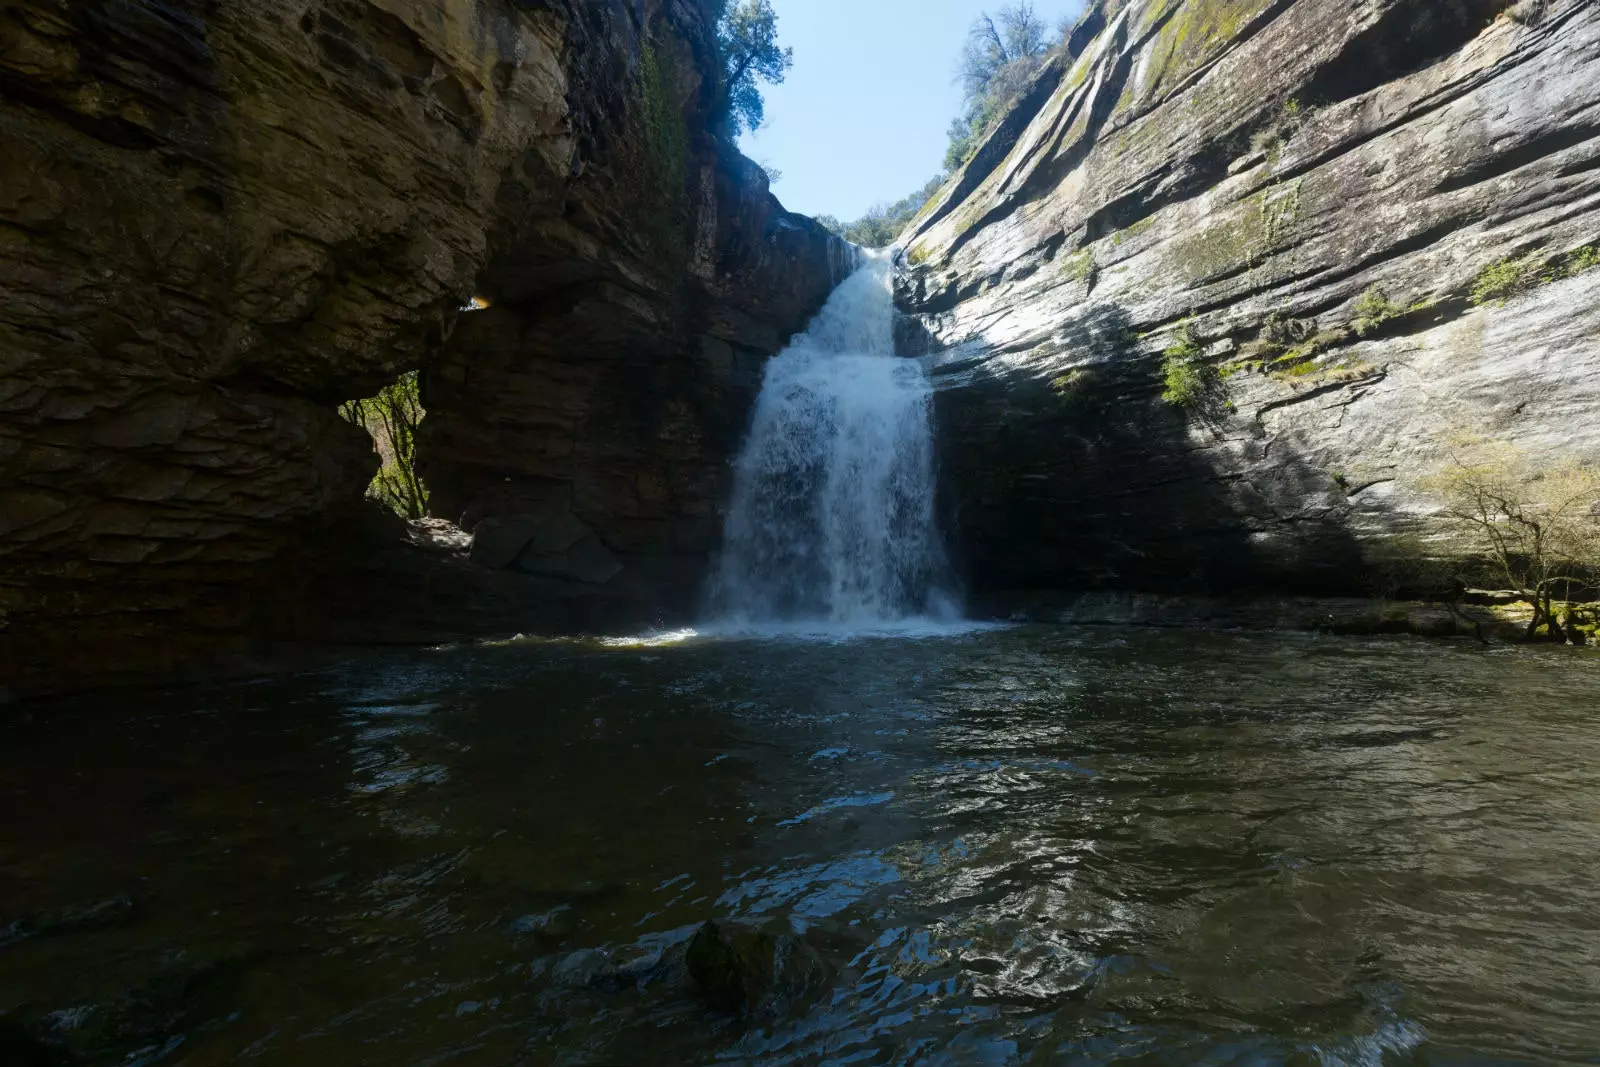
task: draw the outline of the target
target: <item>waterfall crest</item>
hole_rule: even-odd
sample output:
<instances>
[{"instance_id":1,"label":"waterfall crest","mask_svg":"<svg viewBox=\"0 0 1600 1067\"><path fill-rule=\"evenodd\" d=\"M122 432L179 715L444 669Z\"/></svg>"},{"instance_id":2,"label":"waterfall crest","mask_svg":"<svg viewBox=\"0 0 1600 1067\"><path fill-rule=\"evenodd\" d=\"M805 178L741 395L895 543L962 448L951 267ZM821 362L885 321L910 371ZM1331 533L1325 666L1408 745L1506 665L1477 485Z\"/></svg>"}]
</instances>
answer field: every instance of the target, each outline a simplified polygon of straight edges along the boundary
<instances>
[{"instance_id":1,"label":"waterfall crest","mask_svg":"<svg viewBox=\"0 0 1600 1067\"><path fill-rule=\"evenodd\" d=\"M921 618L953 619L947 559L936 529L931 385L918 362L894 357L891 263L888 254L874 254L838 288L805 333L769 362L747 442L738 460L723 552L712 581L709 602L714 623L737 628L814 623L842 629L870 629Z\"/></svg>"}]
</instances>

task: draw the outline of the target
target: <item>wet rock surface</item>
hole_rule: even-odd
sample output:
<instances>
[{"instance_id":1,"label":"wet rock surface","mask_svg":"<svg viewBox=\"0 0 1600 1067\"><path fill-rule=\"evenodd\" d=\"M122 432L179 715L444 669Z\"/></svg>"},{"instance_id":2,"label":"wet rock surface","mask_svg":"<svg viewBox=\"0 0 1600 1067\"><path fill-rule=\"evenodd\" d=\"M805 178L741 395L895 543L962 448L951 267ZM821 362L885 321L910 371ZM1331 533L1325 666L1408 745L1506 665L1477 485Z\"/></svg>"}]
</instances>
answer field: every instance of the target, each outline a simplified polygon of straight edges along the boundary
<instances>
[{"instance_id":1,"label":"wet rock surface","mask_svg":"<svg viewBox=\"0 0 1600 1067\"><path fill-rule=\"evenodd\" d=\"M975 590L1120 588L1363 595L1396 554L1460 555L1433 497L1417 484L1450 460L1457 439L1477 436L1505 442L1539 466L1600 453L1600 270L1575 270L1576 254L1600 239L1600 7L1572 0L1544 4L1383 2L1139 0L1098 5L1004 125L907 233L900 346L934 362L946 520ZM1163 357L1183 335L1190 339L1207 394L1186 410L1163 401ZM1472 301L1486 266L1528 256L1538 283L1502 297Z\"/></svg>"},{"instance_id":2,"label":"wet rock surface","mask_svg":"<svg viewBox=\"0 0 1600 1067\"><path fill-rule=\"evenodd\" d=\"M592 583L637 555L693 564L714 539L714 500L761 361L820 304L847 250L775 201L761 172L712 135L710 8L701 2L350 0L232 4L29 0L0 9L0 286L0 672L162 666L264 630L317 640L312 600L377 462L367 436L338 417L335 406L420 367L430 416L422 452L444 518L457 522L494 486L556 488L595 538L579 560L535 568ZM628 586L638 616L665 596L645 575ZM458 308L483 292L495 308L464 323Z\"/></svg>"},{"instance_id":3,"label":"wet rock surface","mask_svg":"<svg viewBox=\"0 0 1600 1067\"><path fill-rule=\"evenodd\" d=\"M773 1011L782 1006L791 1005L826 987L831 976L829 967L814 947L779 923L756 928L709 920L697 931L687 947L686 960L689 973L710 1004L721 1011L747 1014Z\"/></svg>"}]
</instances>

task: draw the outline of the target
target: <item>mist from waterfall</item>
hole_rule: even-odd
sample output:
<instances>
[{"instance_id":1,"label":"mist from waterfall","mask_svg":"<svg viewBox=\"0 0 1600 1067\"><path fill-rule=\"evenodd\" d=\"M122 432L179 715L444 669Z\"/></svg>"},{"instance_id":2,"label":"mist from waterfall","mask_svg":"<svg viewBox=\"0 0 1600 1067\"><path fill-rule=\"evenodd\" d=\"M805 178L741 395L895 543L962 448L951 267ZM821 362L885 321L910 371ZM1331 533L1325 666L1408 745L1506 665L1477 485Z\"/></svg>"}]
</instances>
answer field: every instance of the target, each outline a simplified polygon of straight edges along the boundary
<instances>
[{"instance_id":1,"label":"mist from waterfall","mask_svg":"<svg viewBox=\"0 0 1600 1067\"><path fill-rule=\"evenodd\" d=\"M709 590L712 625L725 629L822 628L848 631L894 628L921 621L953 621L957 615L946 555L936 529L931 385L921 364L894 356L891 258L886 254L869 254L862 266L839 286L805 333L769 362L747 442L737 462L723 552Z\"/></svg>"}]
</instances>

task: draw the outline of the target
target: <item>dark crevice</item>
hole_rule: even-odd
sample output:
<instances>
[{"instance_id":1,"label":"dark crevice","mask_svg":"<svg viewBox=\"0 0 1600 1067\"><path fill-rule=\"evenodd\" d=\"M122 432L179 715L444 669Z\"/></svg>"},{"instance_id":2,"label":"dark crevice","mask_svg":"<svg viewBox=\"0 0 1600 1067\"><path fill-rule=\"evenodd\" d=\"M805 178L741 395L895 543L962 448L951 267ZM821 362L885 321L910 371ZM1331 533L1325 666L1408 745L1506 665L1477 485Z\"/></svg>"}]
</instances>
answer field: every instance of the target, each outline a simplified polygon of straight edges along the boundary
<instances>
[{"instance_id":1,"label":"dark crevice","mask_svg":"<svg viewBox=\"0 0 1600 1067\"><path fill-rule=\"evenodd\" d=\"M1600 136L1600 124L1594 125L1577 125L1553 130L1543 136L1446 176L1434 189L1440 193L1454 192L1514 172L1548 157L1578 146ZM1600 167L1600 156L1584 161L1583 166L1589 168Z\"/></svg>"},{"instance_id":2,"label":"dark crevice","mask_svg":"<svg viewBox=\"0 0 1600 1067\"><path fill-rule=\"evenodd\" d=\"M1090 244L1114 233L1127 229L1173 205L1189 201L1215 187L1226 178L1231 161L1239 155L1244 145L1243 135L1214 140L1179 166L1168 166L1153 173L1142 188L1106 205L1091 215L1086 224L1084 244ZM1152 195L1144 190L1164 186L1165 190Z\"/></svg>"},{"instance_id":3,"label":"dark crevice","mask_svg":"<svg viewBox=\"0 0 1600 1067\"><path fill-rule=\"evenodd\" d=\"M1576 161L1564 167L1559 171L1557 176L1563 178L1572 177L1600 170L1600 154L1590 158Z\"/></svg>"},{"instance_id":4,"label":"dark crevice","mask_svg":"<svg viewBox=\"0 0 1600 1067\"><path fill-rule=\"evenodd\" d=\"M1076 61L1105 29L1107 24L1102 4L1094 4L1072 30L1067 41L1067 52L1069 59Z\"/></svg>"},{"instance_id":5,"label":"dark crevice","mask_svg":"<svg viewBox=\"0 0 1600 1067\"><path fill-rule=\"evenodd\" d=\"M1424 251L1463 228L1467 223L1459 219L1447 219L1439 222L1410 236L1385 246L1373 254L1359 260L1349 261L1319 277L1319 283L1326 285L1335 284L1350 277L1366 272L1379 265Z\"/></svg>"},{"instance_id":6,"label":"dark crevice","mask_svg":"<svg viewBox=\"0 0 1600 1067\"><path fill-rule=\"evenodd\" d=\"M1414 0L1392 4L1371 27L1348 40L1340 54L1322 68L1303 90L1299 100L1308 107L1324 107L1354 98L1434 64L1458 52L1480 34L1485 24L1510 4L1510 0Z\"/></svg>"},{"instance_id":7,"label":"dark crevice","mask_svg":"<svg viewBox=\"0 0 1600 1067\"><path fill-rule=\"evenodd\" d=\"M1345 380L1322 385L1282 399L1269 402L1256 409L1254 417L1258 422L1264 414L1272 411L1295 406L1345 390L1353 385L1370 384L1383 380L1387 375L1382 371L1376 371L1357 379Z\"/></svg>"}]
</instances>

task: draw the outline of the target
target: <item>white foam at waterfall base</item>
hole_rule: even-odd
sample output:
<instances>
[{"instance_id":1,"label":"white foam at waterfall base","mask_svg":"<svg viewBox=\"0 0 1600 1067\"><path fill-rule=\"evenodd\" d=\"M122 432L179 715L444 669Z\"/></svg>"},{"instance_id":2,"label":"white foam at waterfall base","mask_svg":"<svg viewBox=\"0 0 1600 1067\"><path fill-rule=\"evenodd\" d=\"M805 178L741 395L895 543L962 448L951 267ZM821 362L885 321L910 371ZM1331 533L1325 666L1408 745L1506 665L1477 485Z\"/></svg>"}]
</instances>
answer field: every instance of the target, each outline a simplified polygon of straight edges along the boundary
<instances>
[{"instance_id":1,"label":"white foam at waterfall base","mask_svg":"<svg viewBox=\"0 0 1600 1067\"><path fill-rule=\"evenodd\" d=\"M891 266L888 254L869 254L863 266L840 286L806 331L769 362L747 442L738 460L722 553L709 590L711 629L716 632L805 633L946 631L958 621L947 561L936 527L931 385L921 364L894 356Z\"/></svg>"}]
</instances>

